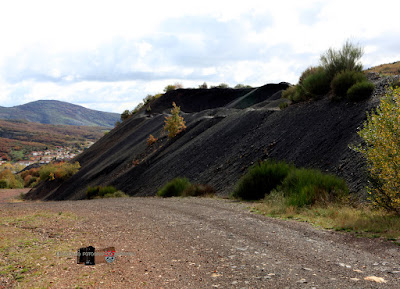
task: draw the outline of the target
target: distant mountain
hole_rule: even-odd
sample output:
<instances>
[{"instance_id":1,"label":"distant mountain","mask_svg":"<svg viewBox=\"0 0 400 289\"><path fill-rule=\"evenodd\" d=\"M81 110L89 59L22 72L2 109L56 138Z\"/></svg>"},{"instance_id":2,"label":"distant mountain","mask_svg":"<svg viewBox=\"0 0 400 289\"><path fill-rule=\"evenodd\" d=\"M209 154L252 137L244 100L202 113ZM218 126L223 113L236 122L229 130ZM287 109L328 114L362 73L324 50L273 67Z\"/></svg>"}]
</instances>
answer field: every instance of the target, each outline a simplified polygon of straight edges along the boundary
<instances>
[{"instance_id":1,"label":"distant mountain","mask_svg":"<svg viewBox=\"0 0 400 289\"><path fill-rule=\"evenodd\" d=\"M33 102L8 108L9 107L0 107L0 119L10 120L21 119L31 122L35 122L44 124L63 125L91 126L114 127L116 121L120 120L120 114L114 113L104 112L88 109L81 106L54 100L40 100Z\"/></svg>"}]
</instances>

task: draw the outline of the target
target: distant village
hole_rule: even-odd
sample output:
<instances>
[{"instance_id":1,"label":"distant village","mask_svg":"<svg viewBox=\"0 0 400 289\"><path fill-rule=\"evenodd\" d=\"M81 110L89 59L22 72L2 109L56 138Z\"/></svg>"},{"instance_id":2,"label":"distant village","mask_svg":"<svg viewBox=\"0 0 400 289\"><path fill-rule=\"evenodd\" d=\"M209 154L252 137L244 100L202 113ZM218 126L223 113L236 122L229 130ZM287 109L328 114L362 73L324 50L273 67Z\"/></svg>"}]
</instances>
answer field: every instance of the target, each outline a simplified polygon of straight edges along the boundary
<instances>
[{"instance_id":1,"label":"distant village","mask_svg":"<svg viewBox=\"0 0 400 289\"><path fill-rule=\"evenodd\" d=\"M55 149L50 149L43 151L32 151L26 158L29 160L22 160L15 163L14 166L21 168L24 168L35 163L43 164L47 164L52 162L61 160L68 161L72 159L83 151L83 150L75 148L70 147L66 147L56 146ZM85 148L89 147L95 142L86 142ZM9 162L6 161L0 159L0 166Z\"/></svg>"}]
</instances>

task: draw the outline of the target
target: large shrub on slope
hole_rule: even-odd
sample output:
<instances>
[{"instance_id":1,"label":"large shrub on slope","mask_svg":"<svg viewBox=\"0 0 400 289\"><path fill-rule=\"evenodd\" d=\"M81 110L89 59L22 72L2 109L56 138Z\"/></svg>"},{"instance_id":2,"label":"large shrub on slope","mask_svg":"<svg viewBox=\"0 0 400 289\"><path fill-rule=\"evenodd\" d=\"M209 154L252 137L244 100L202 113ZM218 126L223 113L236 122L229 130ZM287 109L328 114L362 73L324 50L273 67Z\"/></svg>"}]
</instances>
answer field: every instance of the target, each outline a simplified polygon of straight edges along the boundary
<instances>
[{"instance_id":1,"label":"large shrub on slope","mask_svg":"<svg viewBox=\"0 0 400 289\"><path fill-rule=\"evenodd\" d=\"M366 76L361 72L347 70L339 73L334 77L331 83L331 87L333 92L338 99L346 97L347 95L348 90L354 85L359 82L367 81Z\"/></svg>"},{"instance_id":2,"label":"large shrub on slope","mask_svg":"<svg viewBox=\"0 0 400 289\"><path fill-rule=\"evenodd\" d=\"M246 175L245 175L240 179L236 188L231 195L232 197L247 200L256 200L264 198L268 194L275 188L282 183L282 182L288 174L292 167L284 162L277 162L269 160L258 164L250 168Z\"/></svg>"},{"instance_id":3,"label":"large shrub on slope","mask_svg":"<svg viewBox=\"0 0 400 289\"><path fill-rule=\"evenodd\" d=\"M335 202L348 194L348 189L345 181L331 174L324 174L317 170L311 169L299 168L291 171L282 183L282 185L277 189L282 192L285 197L288 204L289 205L297 207L301 207L311 205L318 203L324 203Z\"/></svg>"}]
</instances>

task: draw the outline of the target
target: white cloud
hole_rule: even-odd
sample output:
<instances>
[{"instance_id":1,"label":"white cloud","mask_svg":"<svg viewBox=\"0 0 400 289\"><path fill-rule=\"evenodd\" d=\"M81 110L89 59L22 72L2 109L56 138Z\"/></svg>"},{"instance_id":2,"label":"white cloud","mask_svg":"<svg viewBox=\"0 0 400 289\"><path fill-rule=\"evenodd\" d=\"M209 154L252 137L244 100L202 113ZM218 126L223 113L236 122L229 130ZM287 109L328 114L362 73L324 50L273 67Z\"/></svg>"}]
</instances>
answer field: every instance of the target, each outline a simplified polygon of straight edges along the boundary
<instances>
[{"instance_id":1,"label":"white cloud","mask_svg":"<svg viewBox=\"0 0 400 289\"><path fill-rule=\"evenodd\" d=\"M148 94L160 93L166 85L178 81L189 87L195 87L205 81L214 85L224 82L232 86L238 83L250 84L254 86L283 81L296 82L301 72L308 66L317 64L321 53L331 46L338 47L348 38L365 46L364 62L366 67L400 60L399 27L396 14L400 7L397 2L383 0L373 5L362 1L322 1L318 0L296 1L273 1L249 0L240 3L229 1L199 1L191 3L182 0L160 1L44 1L3 1L0 5L0 35L2 42L0 49L0 102L4 107L40 99L56 99L84 105L89 108L120 112L127 108L131 109Z\"/></svg>"}]
</instances>

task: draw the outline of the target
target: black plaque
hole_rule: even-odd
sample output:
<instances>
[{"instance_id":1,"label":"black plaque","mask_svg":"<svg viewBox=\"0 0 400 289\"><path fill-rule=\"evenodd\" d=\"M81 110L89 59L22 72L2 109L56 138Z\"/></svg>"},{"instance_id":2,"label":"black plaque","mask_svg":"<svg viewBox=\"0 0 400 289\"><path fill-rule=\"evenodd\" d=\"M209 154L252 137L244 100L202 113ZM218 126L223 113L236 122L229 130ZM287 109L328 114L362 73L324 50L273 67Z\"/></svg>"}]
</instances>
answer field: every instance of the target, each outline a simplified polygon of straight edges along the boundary
<instances>
[{"instance_id":1,"label":"black plaque","mask_svg":"<svg viewBox=\"0 0 400 289\"><path fill-rule=\"evenodd\" d=\"M94 265L95 265L95 248L91 246L89 246L87 247L78 249L77 256L77 264Z\"/></svg>"}]
</instances>

